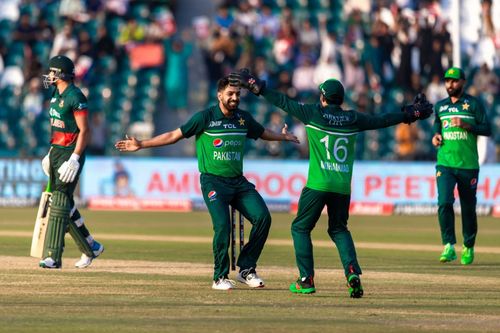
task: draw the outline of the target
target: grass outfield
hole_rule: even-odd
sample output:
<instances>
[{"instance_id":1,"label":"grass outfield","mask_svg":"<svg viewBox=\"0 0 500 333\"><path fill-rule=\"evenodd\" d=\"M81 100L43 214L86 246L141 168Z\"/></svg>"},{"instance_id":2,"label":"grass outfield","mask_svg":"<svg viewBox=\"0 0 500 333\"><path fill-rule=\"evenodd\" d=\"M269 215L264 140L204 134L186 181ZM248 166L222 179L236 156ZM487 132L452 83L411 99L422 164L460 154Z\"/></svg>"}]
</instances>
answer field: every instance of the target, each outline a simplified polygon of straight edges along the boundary
<instances>
[{"instance_id":1,"label":"grass outfield","mask_svg":"<svg viewBox=\"0 0 500 333\"><path fill-rule=\"evenodd\" d=\"M68 235L63 269L58 271L37 268L37 259L28 257L36 209L2 209L0 216L0 332L298 332L500 332L500 219L480 217L475 264L465 267L458 262L439 264L438 257L441 250L437 217L378 217L352 216L349 225L356 243L360 263L364 270L362 279L366 297L357 300L349 298L337 252L328 238L324 216L314 231L317 294L311 295L293 295L287 289L297 275L289 231L292 214L274 214L270 237L260 260L259 273L266 281L266 288L252 291L240 283L232 292L213 291L211 287L212 265L211 241L212 231L208 213L147 213L82 211L87 224L97 239L106 246L106 252L87 269L79 270L72 267L79 254ZM457 230L461 230L461 223L457 220ZM247 221L246 236L250 232Z\"/></svg>"}]
</instances>

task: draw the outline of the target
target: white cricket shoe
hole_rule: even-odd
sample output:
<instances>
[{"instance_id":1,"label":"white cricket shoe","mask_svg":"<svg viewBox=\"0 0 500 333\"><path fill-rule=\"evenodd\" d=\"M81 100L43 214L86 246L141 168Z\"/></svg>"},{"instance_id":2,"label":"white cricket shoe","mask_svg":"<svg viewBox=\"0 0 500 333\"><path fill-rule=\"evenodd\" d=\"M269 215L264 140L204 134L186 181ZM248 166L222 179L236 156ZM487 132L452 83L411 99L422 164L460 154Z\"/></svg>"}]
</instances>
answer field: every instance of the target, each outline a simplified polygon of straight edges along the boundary
<instances>
[{"instance_id":1,"label":"white cricket shoe","mask_svg":"<svg viewBox=\"0 0 500 333\"><path fill-rule=\"evenodd\" d=\"M85 268L89 266L92 262L93 258L92 257L88 257L86 254L82 253L80 260L75 263L75 267L78 268Z\"/></svg>"},{"instance_id":2,"label":"white cricket shoe","mask_svg":"<svg viewBox=\"0 0 500 333\"><path fill-rule=\"evenodd\" d=\"M96 241L94 240L92 247L92 249L94 256L92 257L87 256L86 254L82 253L80 260L75 263L75 267L80 268L84 268L88 267L92 263L93 259L97 258L104 250L104 246Z\"/></svg>"},{"instance_id":3,"label":"white cricket shoe","mask_svg":"<svg viewBox=\"0 0 500 333\"><path fill-rule=\"evenodd\" d=\"M212 289L219 290L229 290L233 289L236 283L232 280L231 280L226 277L222 277L215 281L213 281Z\"/></svg>"},{"instance_id":4,"label":"white cricket shoe","mask_svg":"<svg viewBox=\"0 0 500 333\"><path fill-rule=\"evenodd\" d=\"M47 257L39 262L39 266L43 268L53 269L57 269L61 267L61 264L54 261L53 258L49 257Z\"/></svg>"},{"instance_id":5,"label":"white cricket shoe","mask_svg":"<svg viewBox=\"0 0 500 333\"><path fill-rule=\"evenodd\" d=\"M261 288L265 286L264 282L257 274L254 268L251 268L240 271L237 276L237 279L239 282L247 284L249 287L254 288Z\"/></svg>"}]
</instances>

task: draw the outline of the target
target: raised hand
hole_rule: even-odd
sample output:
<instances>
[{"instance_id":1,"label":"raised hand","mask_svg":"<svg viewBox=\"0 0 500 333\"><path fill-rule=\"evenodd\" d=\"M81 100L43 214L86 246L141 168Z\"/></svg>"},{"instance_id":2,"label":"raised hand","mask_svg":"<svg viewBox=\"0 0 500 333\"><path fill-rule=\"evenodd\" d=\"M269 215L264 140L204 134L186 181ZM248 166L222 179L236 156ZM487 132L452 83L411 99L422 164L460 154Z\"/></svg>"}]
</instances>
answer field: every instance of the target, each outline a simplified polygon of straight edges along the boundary
<instances>
[{"instance_id":1,"label":"raised hand","mask_svg":"<svg viewBox=\"0 0 500 333\"><path fill-rule=\"evenodd\" d=\"M266 82L260 80L255 76L251 74L247 68L244 68L237 72L233 72L229 74L229 81L230 85L234 86L238 86L247 89L256 95L259 95L263 87L265 86Z\"/></svg>"},{"instance_id":2,"label":"raised hand","mask_svg":"<svg viewBox=\"0 0 500 333\"><path fill-rule=\"evenodd\" d=\"M419 93L414 99L414 103L410 105L403 106L402 111L406 113L407 119L403 122L410 124L417 120L421 120L426 119L433 113L433 106L426 98L425 94Z\"/></svg>"},{"instance_id":3,"label":"raised hand","mask_svg":"<svg viewBox=\"0 0 500 333\"><path fill-rule=\"evenodd\" d=\"M115 148L123 152L134 152L142 148L141 143L142 142L133 137L128 137L128 135L127 134L125 140L120 140L115 143Z\"/></svg>"}]
</instances>

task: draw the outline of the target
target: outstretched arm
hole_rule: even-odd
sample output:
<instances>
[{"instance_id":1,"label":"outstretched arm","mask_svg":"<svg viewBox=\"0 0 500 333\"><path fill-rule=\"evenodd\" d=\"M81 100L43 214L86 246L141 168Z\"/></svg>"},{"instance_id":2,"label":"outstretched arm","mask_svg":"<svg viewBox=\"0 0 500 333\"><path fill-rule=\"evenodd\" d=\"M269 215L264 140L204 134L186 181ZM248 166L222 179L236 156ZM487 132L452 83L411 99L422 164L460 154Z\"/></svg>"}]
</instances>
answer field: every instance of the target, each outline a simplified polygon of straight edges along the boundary
<instances>
[{"instance_id":1,"label":"outstretched arm","mask_svg":"<svg viewBox=\"0 0 500 333\"><path fill-rule=\"evenodd\" d=\"M357 112L357 124L361 130L368 130L384 128L392 126L403 122L407 119L405 114L402 112L397 112L387 113L379 115L369 115L362 113Z\"/></svg>"},{"instance_id":2,"label":"outstretched arm","mask_svg":"<svg viewBox=\"0 0 500 333\"><path fill-rule=\"evenodd\" d=\"M124 151L133 152L145 148L149 148L161 146L170 145L176 143L184 137L179 127L176 130L170 131L154 137L150 139L142 140L142 141L135 138L126 136L126 139L115 142L115 148L120 151Z\"/></svg>"},{"instance_id":3,"label":"outstretched arm","mask_svg":"<svg viewBox=\"0 0 500 333\"><path fill-rule=\"evenodd\" d=\"M264 131L260 137L261 139L269 141L290 141L296 143L300 143L300 142L296 136L291 133L287 131L288 127L287 124L285 124L280 134L273 131L266 129Z\"/></svg>"},{"instance_id":4,"label":"outstretched arm","mask_svg":"<svg viewBox=\"0 0 500 333\"><path fill-rule=\"evenodd\" d=\"M261 95L270 103L302 121L302 122L307 123L312 113L306 109L302 103L300 103L277 91L271 90L266 88L266 82L260 80L254 75L250 73L248 69L244 68L237 72L232 72L229 76L230 85L242 87L246 89L258 96Z\"/></svg>"}]
</instances>

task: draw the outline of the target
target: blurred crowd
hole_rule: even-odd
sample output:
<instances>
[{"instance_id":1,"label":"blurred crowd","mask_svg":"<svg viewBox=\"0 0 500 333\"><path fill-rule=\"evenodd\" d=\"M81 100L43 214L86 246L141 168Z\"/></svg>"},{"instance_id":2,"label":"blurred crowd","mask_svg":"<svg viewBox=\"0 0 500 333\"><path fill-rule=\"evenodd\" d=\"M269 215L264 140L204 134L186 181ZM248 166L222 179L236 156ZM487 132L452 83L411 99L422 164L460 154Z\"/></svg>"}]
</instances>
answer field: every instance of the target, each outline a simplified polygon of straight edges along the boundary
<instances>
[{"instance_id":1,"label":"blurred crowd","mask_svg":"<svg viewBox=\"0 0 500 333\"><path fill-rule=\"evenodd\" d=\"M452 19L452 1L413 0L384 1L354 0L243 0L213 1L214 14L197 17L192 21L192 29L178 30L178 11L183 9L172 0L139 1L115 0L1 0L0 8L0 151L16 151L21 155L44 155L48 144L47 114L44 107L48 96L40 87L40 76L49 58L56 54L65 54L76 62L77 82L88 95L91 114L92 138L90 152L94 154L111 154L111 143L126 132L147 136L154 135L157 112L176 112L184 117L215 101L215 81L237 68L246 67L268 82L268 86L306 103L318 101L318 84L331 77L341 79L346 89L345 107L372 114L399 111L402 104L410 103L417 92L424 91L432 103L447 96L442 78L445 70L453 64ZM493 138L480 141L486 160L497 160L500 144L500 29L492 19L500 10L491 0L460 1L460 44L461 66L467 74L467 92L482 99L494 128ZM431 144L433 118L425 122L363 133L358 136L356 159L373 160L434 160L435 151ZM285 158L306 158L308 154L304 127L254 95L243 95L241 108L249 111L268 128L279 130L285 121L303 143L300 147L291 144L255 142L247 148L250 156ZM205 76L188 80L197 65ZM195 54L201 55L202 62L190 61ZM206 92L198 89L200 81L205 82ZM192 91L193 84L197 84L196 95Z\"/></svg>"}]
</instances>

